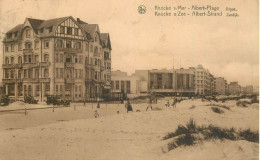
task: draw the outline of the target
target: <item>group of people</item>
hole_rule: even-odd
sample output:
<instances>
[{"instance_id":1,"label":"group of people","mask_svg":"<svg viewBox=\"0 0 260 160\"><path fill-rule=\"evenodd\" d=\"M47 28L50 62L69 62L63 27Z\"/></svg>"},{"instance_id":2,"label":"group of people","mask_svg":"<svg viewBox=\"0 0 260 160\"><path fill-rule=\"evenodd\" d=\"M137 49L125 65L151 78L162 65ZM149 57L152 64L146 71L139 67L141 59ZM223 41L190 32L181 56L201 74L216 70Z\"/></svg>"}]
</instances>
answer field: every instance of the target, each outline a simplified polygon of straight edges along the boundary
<instances>
[{"instance_id":1,"label":"group of people","mask_svg":"<svg viewBox=\"0 0 260 160\"><path fill-rule=\"evenodd\" d=\"M177 105L178 101L176 98L174 98L172 104L170 106L170 101L168 100L166 101L165 105L166 107L170 107L173 106L171 107L176 108L176 103Z\"/></svg>"}]
</instances>

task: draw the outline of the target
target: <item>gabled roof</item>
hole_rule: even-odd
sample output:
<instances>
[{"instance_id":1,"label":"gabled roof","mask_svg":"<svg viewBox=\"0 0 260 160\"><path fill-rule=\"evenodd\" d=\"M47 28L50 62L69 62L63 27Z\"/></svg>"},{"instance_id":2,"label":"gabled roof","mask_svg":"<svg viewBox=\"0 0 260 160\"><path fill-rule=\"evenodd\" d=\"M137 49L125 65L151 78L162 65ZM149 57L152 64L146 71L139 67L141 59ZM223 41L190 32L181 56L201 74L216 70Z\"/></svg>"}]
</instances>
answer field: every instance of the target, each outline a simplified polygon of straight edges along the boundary
<instances>
[{"instance_id":1,"label":"gabled roof","mask_svg":"<svg viewBox=\"0 0 260 160\"><path fill-rule=\"evenodd\" d=\"M100 35L102 43L102 46L105 48L110 48L108 49L112 50L111 45L111 43L109 33L101 33Z\"/></svg>"},{"instance_id":2,"label":"gabled roof","mask_svg":"<svg viewBox=\"0 0 260 160\"><path fill-rule=\"evenodd\" d=\"M37 29L45 28L53 26L57 26L62 22L71 17L69 16L67 17L57 18L55 19L45 20L39 25L38 25Z\"/></svg>"},{"instance_id":3,"label":"gabled roof","mask_svg":"<svg viewBox=\"0 0 260 160\"><path fill-rule=\"evenodd\" d=\"M24 25L22 24L20 24L16 26L7 32L8 33L13 33L17 31L21 31L22 30Z\"/></svg>"}]
</instances>

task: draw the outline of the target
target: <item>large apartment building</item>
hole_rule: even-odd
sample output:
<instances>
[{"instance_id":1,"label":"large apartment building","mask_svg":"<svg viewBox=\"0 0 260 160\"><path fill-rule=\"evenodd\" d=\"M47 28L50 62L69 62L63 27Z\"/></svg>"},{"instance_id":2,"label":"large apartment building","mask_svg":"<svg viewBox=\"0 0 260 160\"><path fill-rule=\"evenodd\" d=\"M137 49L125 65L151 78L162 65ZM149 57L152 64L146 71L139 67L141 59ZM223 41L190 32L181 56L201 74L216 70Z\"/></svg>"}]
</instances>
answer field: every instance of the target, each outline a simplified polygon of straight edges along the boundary
<instances>
[{"instance_id":1,"label":"large apartment building","mask_svg":"<svg viewBox=\"0 0 260 160\"><path fill-rule=\"evenodd\" d=\"M101 33L97 24L89 24L79 19L75 20L72 16L53 19L43 20L27 18L23 24L20 24L8 31L3 41L4 48L3 53L3 82L6 94L17 99L22 99L26 96L30 95L41 101L46 99L46 95L57 95L64 99L76 100L80 100L92 98L102 97L103 92L110 92L111 70L111 45L110 38L108 33Z\"/></svg>"},{"instance_id":2,"label":"large apartment building","mask_svg":"<svg viewBox=\"0 0 260 160\"><path fill-rule=\"evenodd\" d=\"M217 77L216 80L216 93L220 95L227 95L228 93L228 84L226 80L222 77Z\"/></svg>"},{"instance_id":3,"label":"large apartment building","mask_svg":"<svg viewBox=\"0 0 260 160\"><path fill-rule=\"evenodd\" d=\"M215 90L215 84L216 84L214 76L210 73L208 69L205 69L202 65L198 65L194 70L195 70L195 93L199 95L205 95L214 94Z\"/></svg>"}]
</instances>

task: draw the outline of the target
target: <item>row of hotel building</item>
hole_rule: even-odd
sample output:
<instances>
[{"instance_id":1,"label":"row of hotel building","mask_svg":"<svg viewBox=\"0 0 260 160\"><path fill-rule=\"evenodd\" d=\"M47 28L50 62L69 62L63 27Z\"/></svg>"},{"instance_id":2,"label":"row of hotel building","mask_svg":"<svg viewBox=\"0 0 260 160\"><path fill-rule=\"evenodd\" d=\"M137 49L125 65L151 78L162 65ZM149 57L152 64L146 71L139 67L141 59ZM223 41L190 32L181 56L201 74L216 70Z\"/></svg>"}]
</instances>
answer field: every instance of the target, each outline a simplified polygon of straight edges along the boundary
<instances>
[{"instance_id":1,"label":"row of hotel building","mask_svg":"<svg viewBox=\"0 0 260 160\"><path fill-rule=\"evenodd\" d=\"M169 70L165 69L159 70L155 69L151 70L136 70L132 75L128 76L126 72L116 71L112 71L112 76L111 89L113 93L124 93L128 95L128 97L135 97L141 95L141 94L154 93L166 95L181 96L208 95L225 95L245 93L248 94L253 94L253 86L242 87L236 82L232 82L228 83L223 77L214 77L214 75L210 73L208 69L205 69L201 64L196 67L190 67L187 69L179 68L181 69L171 69Z\"/></svg>"},{"instance_id":2,"label":"row of hotel building","mask_svg":"<svg viewBox=\"0 0 260 160\"><path fill-rule=\"evenodd\" d=\"M188 69L156 70L137 70L133 75L128 76L126 72L116 71L111 72L111 43L109 33L101 33L97 24L90 24L79 19L75 19L70 16L55 19L45 20L26 18L25 22L16 26L8 31L3 41L3 77L2 81L4 94L8 95L17 100L22 99L27 96L33 96L36 100L44 101L48 95L53 95L58 96L63 99L69 99L74 101L81 100L91 100L104 97L108 98L123 94L129 97L133 97L154 92L169 95L180 95L185 96L219 94L237 94L241 92L241 88L237 83L233 82L227 85L227 81L223 78L216 78L206 69L200 65Z\"/></svg>"}]
</instances>

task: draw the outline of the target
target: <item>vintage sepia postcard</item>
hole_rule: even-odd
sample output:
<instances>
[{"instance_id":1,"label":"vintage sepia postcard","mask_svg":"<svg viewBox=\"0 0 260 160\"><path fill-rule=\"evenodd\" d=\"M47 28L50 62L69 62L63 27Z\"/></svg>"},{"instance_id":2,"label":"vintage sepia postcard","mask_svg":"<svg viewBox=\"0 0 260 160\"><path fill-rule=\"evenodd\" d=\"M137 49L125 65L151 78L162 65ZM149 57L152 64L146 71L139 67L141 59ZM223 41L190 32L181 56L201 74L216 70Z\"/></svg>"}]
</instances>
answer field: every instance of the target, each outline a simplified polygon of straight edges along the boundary
<instances>
[{"instance_id":1,"label":"vintage sepia postcard","mask_svg":"<svg viewBox=\"0 0 260 160\"><path fill-rule=\"evenodd\" d=\"M85 0L0 0L0 152L0 160L259 160L259 0Z\"/></svg>"}]
</instances>

